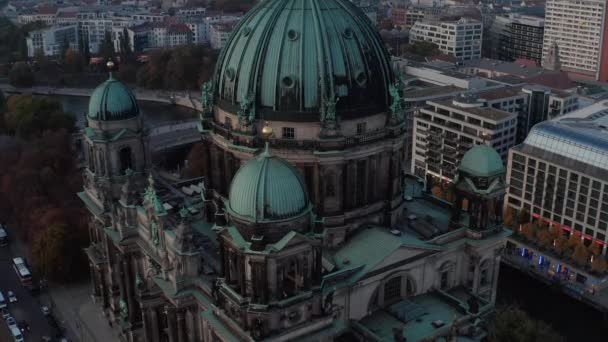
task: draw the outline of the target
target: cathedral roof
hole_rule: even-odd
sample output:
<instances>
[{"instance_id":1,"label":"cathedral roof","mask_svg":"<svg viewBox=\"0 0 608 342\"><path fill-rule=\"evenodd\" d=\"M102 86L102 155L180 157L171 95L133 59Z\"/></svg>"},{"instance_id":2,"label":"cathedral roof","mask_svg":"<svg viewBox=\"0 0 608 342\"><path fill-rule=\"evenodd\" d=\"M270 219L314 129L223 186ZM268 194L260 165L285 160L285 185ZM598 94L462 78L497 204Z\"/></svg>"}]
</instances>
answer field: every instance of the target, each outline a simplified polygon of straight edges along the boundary
<instances>
[{"instance_id":1,"label":"cathedral roof","mask_svg":"<svg viewBox=\"0 0 608 342\"><path fill-rule=\"evenodd\" d=\"M394 78L389 56L375 27L362 11L347 0L268 0L259 2L237 25L221 54L216 67L214 83L215 94L219 106L231 112L236 112L245 99L252 99L256 106L256 116L269 120L300 121L317 121L324 105L323 99L339 98L336 108L337 114L343 117L361 116L386 111L389 103L388 85Z\"/></svg>"},{"instance_id":2,"label":"cathedral roof","mask_svg":"<svg viewBox=\"0 0 608 342\"><path fill-rule=\"evenodd\" d=\"M258 157L249 161L236 172L230 188L227 209L230 215L251 222L261 222L276 221L295 217L311 210L310 203L307 194L305 184L298 172L289 162L271 155L266 151Z\"/></svg>"},{"instance_id":3,"label":"cathedral roof","mask_svg":"<svg viewBox=\"0 0 608 342\"><path fill-rule=\"evenodd\" d=\"M476 145L464 154L458 169L474 176L485 177L490 177L498 175L505 172L504 164L500 156L495 149L487 145L484 144L480 145Z\"/></svg>"},{"instance_id":4,"label":"cathedral roof","mask_svg":"<svg viewBox=\"0 0 608 342\"><path fill-rule=\"evenodd\" d=\"M107 80L98 86L93 92L89 100L88 115L88 119L103 121L110 121L123 120L133 118L139 116L139 109L137 101L130 89L122 82L110 76Z\"/></svg>"}]
</instances>

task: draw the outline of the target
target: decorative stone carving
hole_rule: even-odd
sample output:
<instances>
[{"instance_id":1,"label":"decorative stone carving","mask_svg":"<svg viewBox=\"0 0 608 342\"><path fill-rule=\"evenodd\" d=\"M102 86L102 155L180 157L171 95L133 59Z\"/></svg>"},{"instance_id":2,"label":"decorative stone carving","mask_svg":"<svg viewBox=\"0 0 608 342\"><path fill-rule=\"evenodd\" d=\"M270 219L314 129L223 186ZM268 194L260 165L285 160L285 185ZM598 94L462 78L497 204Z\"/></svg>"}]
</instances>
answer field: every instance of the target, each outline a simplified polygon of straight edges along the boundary
<instances>
[{"instance_id":1,"label":"decorative stone carving","mask_svg":"<svg viewBox=\"0 0 608 342\"><path fill-rule=\"evenodd\" d=\"M209 81L202 84L201 93L201 104L202 108L201 119L208 117L211 115L213 107L213 94L212 83L213 82Z\"/></svg>"},{"instance_id":2,"label":"decorative stone carving","mask_svg":"<svg viewBox=\"0 0 608 342\"><path fill-rule=\"evenodd\" d=\"M322 130L321 134L324 136L333 136L338 135L337 131L339 128L338 120L336 112L336 106L339 101L339 97L333 95L329 97L324 96L323 98L321 110L321 120Z\"/></svg>"},{"instance_id":3,"label":"decorative stone carving","mask_svg":"<svg viewBox=\"0 0 608 342\"><path fill-rule=\"evenodd\" d=\"M120 318L124 321L126 322L128 319L129 313L128 306L124 298L122 296L119 302L120 314Z\"/></svg>"},{"instance_id":4,"label":"decorative stone carving","mask_svg":"<svg viewBox=\"0 0 608 342\"><path fill-rule=\"evenodd\" d=\"M158 227L156 221L152 221L150 225L151 226L152 238L154 245L158 246L159 244L159 232Z\"/></svg>"},{"instance_id":5,"label":"decorative stone carving","mask_svg":"<svg viewBox=\"0 0 608 342\"><path fill-rule=\"evenodd\" d=\"M253 122L255 118L255 94L251 92L241 100L240 108L237 113L238 117L239 123L242 127L249 127Z\"/></svg>"},{"instance_id":6,"label":"decorative stone carving","mask_svg":"<svg viewBox=\"0 0 608 342\"><path fill-rule=\"evenodd\" d=\"M393 84L389 84L389 92L391 96L392 100L390 107L390 116L389 123L392 125L396 125L403 122L404 118L403 101L401 97L401 83L402 82L398 81Z\"/></svg>"}]
</instances>

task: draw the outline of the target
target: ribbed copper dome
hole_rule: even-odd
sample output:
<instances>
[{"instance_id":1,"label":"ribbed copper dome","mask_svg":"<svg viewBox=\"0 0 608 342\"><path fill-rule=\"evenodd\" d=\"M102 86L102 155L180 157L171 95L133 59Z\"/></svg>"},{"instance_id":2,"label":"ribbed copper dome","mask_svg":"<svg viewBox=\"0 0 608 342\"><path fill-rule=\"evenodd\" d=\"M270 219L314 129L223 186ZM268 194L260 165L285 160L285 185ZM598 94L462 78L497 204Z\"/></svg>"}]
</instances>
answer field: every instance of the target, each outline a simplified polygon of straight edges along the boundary
<instances>
[{"instance_id":1,"label":"ribbed copper dome","mask_svg":"<svg viewBox=\"0 0 608 342\"><path fill-rule=\"evenodd\" d=\"M336 107L337 114L343 118L362 116L386 111L388 107L388 85L394 78L388 54L377 31L369 19L362 11L347 0L265 0L256 5L238 24L222 52L216 67L214 86L217 105L230 112L237 112L244 99L251 98L255 101L257 118L291 121L318 121L324 98L340 97Z\"/></svg>"}]
</instances>

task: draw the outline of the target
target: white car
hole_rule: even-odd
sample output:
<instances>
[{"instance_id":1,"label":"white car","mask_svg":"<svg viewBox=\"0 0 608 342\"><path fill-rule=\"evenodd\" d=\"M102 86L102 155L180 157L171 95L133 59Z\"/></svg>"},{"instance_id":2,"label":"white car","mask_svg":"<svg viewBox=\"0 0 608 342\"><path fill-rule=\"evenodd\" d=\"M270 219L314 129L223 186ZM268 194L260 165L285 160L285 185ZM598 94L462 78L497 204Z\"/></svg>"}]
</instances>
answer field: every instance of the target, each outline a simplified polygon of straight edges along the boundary
<instances>
[{"instance_id":1,"label":"white car","mask_svg":"<svg viewBox=\"0 0 608 342\"><path fill-rule=\"evenodd\" d=\"M13 326L16 326L17 325L15 319L11 316L10 316L5 320L7 325L8 327L9 325L9 328Z\"/></svg>"},{"instance_id":2,"label":"white car","mask_svg":"<svg viewBox=\"0 0 608 342\"><path fill-rule=\"evenodd\" d=\"M7 291L7 296L9 300L9 303L13 303L17 302L17 298L14 292L12 291Z\"/></svg>"}]
</instances>

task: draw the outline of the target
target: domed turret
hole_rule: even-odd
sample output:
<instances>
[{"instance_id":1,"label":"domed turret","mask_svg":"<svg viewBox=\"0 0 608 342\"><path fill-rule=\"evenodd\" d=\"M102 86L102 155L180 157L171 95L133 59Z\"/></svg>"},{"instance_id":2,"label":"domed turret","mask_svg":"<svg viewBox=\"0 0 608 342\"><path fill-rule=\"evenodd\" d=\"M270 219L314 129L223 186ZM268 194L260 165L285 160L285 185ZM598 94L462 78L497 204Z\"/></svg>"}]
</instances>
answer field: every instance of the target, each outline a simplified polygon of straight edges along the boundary
<instances>
[{"instance_id":1,"label":"domed turret","mask_svg":"<svg viewBox=\"0 0 608 342\"><path fill-rule=\"evenodd\" d=\"M301 216L311 210L305 186L297 171L287 161L271 155L266 151L261 155L242 166L235 175L230 188L227 206L228 213L235 218L252 223L274 222Z\"/></svg>"},{"instance_id":2,"label":"domed turret","mask_svg":"<svg viewBox=\"0 0 608 342\"><path fill-rule=\"evenodd\" d=\"M92 120L105 121L112 121L123 120L133 118L139 116L139 109L136 98L125 84L118 80L110 76L108 80L99 85L93 92L90 98L88 110L88 118Z\"/></svg>"},{"instance_id":3,"label":"domed turret","mask_svg":"<svg viewBox=\"0 0 608 342\"><path fill-rule=\"evenodd\" d=\"M329 104L336 104L335 111L343 119L385 112L389 104L388 86L394 78L389 57L378 33L364 13L347 0L269 0L261 2L242 19L232 34L217 63L214 82L216 105L234 114L242 106L256 105L254 118L283 121L316 121Z\"/></svg>"},{"instance_id":4,"label":"domed turret","mask_svg":"<svg viewBox=\"0 0 608 342\"><path fill-rule=\"evenodd\" d=\"M504 164L500 156L493 147L485 145L476 145L464 154L459 166L459 171L462 171L476 177L492 177L501 174L505 172Z\"/></svg>"}]
</instances>

